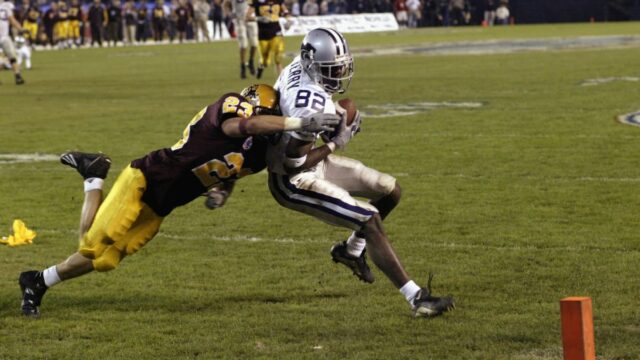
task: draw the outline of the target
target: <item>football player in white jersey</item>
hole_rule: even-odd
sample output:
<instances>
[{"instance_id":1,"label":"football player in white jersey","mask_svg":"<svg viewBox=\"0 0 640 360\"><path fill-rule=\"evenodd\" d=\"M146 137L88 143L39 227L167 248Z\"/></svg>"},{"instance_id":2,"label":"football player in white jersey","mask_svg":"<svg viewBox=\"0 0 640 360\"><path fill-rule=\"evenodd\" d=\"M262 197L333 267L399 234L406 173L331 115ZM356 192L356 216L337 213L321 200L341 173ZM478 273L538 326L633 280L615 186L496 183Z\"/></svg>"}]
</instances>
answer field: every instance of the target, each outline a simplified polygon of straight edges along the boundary
<instances>
[{"instance_id":1,"label":"football player in white jersey","mask_svg":"<svg viewBox=\"0 0 640 360\"><path fill-rule=\"evenodd\" d=\"M25 64L25 68L30 71L31 67L31 55L32 57L31 49L27 42L25 38L21 36L17 36L15 39L16 50L17 60L18 65L22 66L23 61Z\"/></svg>"},{"instance_id":2,"label":"football player in white jersey","mask_svg":"<svg viewBox=\"0 0 640 360\"><path fill-rule=\"evenodd\" d=\"M347 241L334 245L331 251L332 259L347 266L362 280L369 283L373 282L374 278L366 262L365 246L374 263L404 295L416 316L436 316L454 308L454 300L450 297L436 297L431 295L430 286L422 288L410 279L393 249L382 226L382 221L400 201L401 191L393 177L366 166L356 160L331 154L337 150L344 148L359 128L360 120L358 114L356 120L348 127L343 119L339 130L330 138L324 136L325 145L314 147L320 133L286 132L267 150L267 160L269 172L269 187L275 199L283 206L315 217L327 223L354 230ZM309 32L303 40L300 54L281 73L274 87L280 92L280 107L284 116L306 116L317 112L336 113L336 108L331 95L345 92L353 75L353 60L346 41L340 32L327 28L318 28ZM368 198L369 202L358 200L354 196Z\"/></svg>"},{"instance_id":3,"label":"football player in white jersey","mask_svg":"<svg viewBox=\"0 0 640 360\"><path fill-rule=\"evenodd\" d=\"M258 27L256 18L253 10L251 6L251 0L225 0L227 9L230 3L232 17L238 43L240 50L241 76L242 80L246 78L246 70L248 69L251 75L255 75L255 69L254 60L258 45ZM249 48L249 56L247 60L247 48Z\"/></svg>"},{"instance_id":4,"label":"football player in white jersey","mask_svg":"<svg viewBox=\"0 0 640 360\"><path fill-rule=\"evenodd\" d=\"M24 84L24 80L21 75L20 67L16 59L16 53L14 45L10 36L10 27L14 26L20 33L24 33L25 31L20 24L14 17L14 4L10 1L4 1L0 0L0 26L0 47L9 60L15 77L15 83L18 85Z\"/></svg>"}]
</instances>

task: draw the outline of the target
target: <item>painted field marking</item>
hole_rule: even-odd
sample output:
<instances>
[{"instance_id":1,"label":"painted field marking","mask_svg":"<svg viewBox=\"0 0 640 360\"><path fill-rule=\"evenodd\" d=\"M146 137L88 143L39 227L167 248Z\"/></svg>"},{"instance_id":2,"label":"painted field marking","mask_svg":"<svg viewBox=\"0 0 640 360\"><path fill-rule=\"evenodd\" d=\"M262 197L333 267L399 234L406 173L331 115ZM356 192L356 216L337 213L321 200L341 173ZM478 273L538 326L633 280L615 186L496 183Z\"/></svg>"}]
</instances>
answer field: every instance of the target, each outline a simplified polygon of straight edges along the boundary
<instances>
[{"instance_id":1,"label":"painted field marking","mask_svg":"<svg viewBox=\"0 0 640 360\"><path fill-rule=\"evenodd\" d=\"M415 102L403 104L396 104L392 103L382 104L374 104L365 106L362 112L364 117L369 118L384 118L406 116L414 115L436 109L444 108L473 109L482 107L485 104L481 102L455 102L451 101L437 102L423 101L425 102Z\"/></svg>"},{"instance_id":2,"label":"painted field marking","mask_svg":"<svg viewBox=\"0 0 640 360\"><path fill-rule=\"evenodd\" d=\"M497 251L505 252L508 251L533 251L574 252L623 253L621 254L640 253L640 249L633 248L619 247L577 246L573 245L565 246L540 246L532 243L538 239L532 238L522 240L527 240L527 244L512 244L508 245L500 244L496 245L482 244L457 243L449 240L435 239L429 242L429 247L437 248ZM250 236L245 234L239 234L232 236L217 235L215 234L199 235L181 234L161 231L155 236L158 238L185 240L200 240L230 242L243 242L256 243L260 242L290 244L314 243L329 244L329 240L325 237L314 238L304 237L287 238ZM52 234L76 237L78 233L77 229L65 228L67 229L50 229L38 228L36 229L41 235Z\"/></svg>"},{"instance_id":3,"label":"painted field marking","mask_svg":"<svg viewBox=\"0 0 640 360\"><path fill-rule=\"evenodd\" d=\"M48 154L40 154L36 153L28 154L13 154L0 154L0 164L28 163L33 162L58 161L59 157L58 155Z\"/></svg>"},{"instance_id":4,"label":"painted field marking","mask_svg":"<svg viewBox=\"0 0 640 360\"><path fill-rule=\"evenodd\" d=\"M599 78L587 79L583 81L580 85L583 86L591 86L609 83L614 82L636 82L640 81L640 77L625 76L623 77L613 77Z\"/></svg>"},{"instance_id":5,"label":"painted field marking","mask_svg":"<svg viewBox=\"0 0 640 360\"><path fill-rule=\"evenodd\" d=\"M587 297L568 297L560 300L564 360L595 360L595 345L593 329L592 304L591 298Z\"/></svg>"}]
</instances>

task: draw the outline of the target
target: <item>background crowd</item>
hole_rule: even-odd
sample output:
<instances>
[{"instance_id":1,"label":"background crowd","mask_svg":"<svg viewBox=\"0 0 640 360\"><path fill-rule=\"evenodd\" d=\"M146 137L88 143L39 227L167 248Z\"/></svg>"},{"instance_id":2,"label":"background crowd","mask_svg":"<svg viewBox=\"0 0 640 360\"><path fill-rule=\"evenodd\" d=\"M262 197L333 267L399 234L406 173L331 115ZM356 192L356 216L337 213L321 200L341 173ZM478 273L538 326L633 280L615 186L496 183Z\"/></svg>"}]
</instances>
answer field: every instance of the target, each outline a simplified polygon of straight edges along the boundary
<instances>
[{"instance_id":1,"label":"background crowd","mask_svg":"<svg viewBox=\"0 0 640 360\"><path fill-rule=\"evenodd\" d=\"M104 44L115 45L119 43L130 44L149 41L181 41L188 40L207 41L212 40L206 26L210 19L213 23L213 38L221 38L223 27L233 36L231 0L158 0L154 2L127 0L59 0L17 0L15 17L29 30L28 41L35 44L66 48L88 44L99 46ZM339 14L394 12L400 27L442 26L507 24L509 20L508 0L284 0L292 16L317 16Z\"/></svg>"}]
</instances>

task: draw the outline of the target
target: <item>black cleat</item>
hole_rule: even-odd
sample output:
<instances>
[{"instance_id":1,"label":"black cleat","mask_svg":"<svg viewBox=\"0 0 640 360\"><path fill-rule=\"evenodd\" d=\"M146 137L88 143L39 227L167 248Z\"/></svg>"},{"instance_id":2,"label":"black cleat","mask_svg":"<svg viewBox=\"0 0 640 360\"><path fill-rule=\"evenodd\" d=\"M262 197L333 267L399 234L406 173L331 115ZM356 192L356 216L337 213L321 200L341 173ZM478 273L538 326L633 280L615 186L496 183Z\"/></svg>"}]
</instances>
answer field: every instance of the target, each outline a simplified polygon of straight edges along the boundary
<instances>
[{"instance_id":1,"label":"black cleat","mask_svg":"<svg viewBox=\"0 0 640 360\"><path fill-rule=\"evenodd\" d=\"M414 317L435 317L441 315L445 312L452 311L455 307L455 303L453 298L449 296L445 297L439 297L431 296L431 282L434 274L430 274L426 288L421 288L416 295L415 299L412 302L412 309Z\"/></svg>"},{"instance_id":2,"label":"black cleat","mask_svg":"<svg viewBox=\"0 0 640 360\"><path fill-rule=\"evenodd\" d=\"M37 318L40 315L39 308L42 298L46 292L47 288L42 277L42 273L38 271L28 271L20 274L19 283L22 294L21 310L24 316Z\"/></svg>"},{"instance_id":3,"label":"black cleat","mask_svg":"<svg viewBox=\"0 0 640 360\"><path fill-rule=\"evenodd\" d=\"M247 75L246 77L246 68L244 64L241 64L241 70L240 75L241 79L246 79Z\"/></svg>"},{"instance_id":4,"label":"black cleat","mask_svg":"<svg viewBox=\"0 0 640 360\"><path fill-rule=\"evenodd\" d=\"M347 253L347 245L345 241L334 245L331 249L331 254L333 262L343 264L352 270L353 274L365 283L373 283L375 279L366 261L366 248L358 258Z\"/></svg>"},{"instance_id":5,"label":"black cleat","mask_svg":"<svg viewBox=\"0 0 640 360\"><path fill-rule=\"evenodd\" d=\"M256 78L259 79L263 76L262 75L264 69L262 67L258 67L256 74Z\"/></svg>"},{"instance_id":6,"label":"black cleat","mask_svg":"<svg viewBox=\"0 0 640 360\"><path fill-rule=\"evenodd\" d=\"M256 70L254 66L254 64L253 59L251 59L248 64L248 68L249 72L252 76L255 76Z\"/></svg>"},{"instance_id":7,"label":"black cleat","mask_svg":"<svg viewBox=\"0 0 640 360\"><path fill-rule=\"evenodd\" d=\"M17 73L19 74L15 74L15 84L17 85L21 85L25 83L25 82L21 74Z\"/></svg>"},{"instance_id":8,"label":"black cleat","mask_svg":"<svg viewBox=\"0 0 640 360\"><path fill-rule=\"evenodd\" d=\"M76 169L84 179L93 178L97 178L106 179L111 163L111 159L104 154L98 153L97 154L77 152L72 152L63 153L60 157L61 163Z\"/></svg>"}]
</instances>

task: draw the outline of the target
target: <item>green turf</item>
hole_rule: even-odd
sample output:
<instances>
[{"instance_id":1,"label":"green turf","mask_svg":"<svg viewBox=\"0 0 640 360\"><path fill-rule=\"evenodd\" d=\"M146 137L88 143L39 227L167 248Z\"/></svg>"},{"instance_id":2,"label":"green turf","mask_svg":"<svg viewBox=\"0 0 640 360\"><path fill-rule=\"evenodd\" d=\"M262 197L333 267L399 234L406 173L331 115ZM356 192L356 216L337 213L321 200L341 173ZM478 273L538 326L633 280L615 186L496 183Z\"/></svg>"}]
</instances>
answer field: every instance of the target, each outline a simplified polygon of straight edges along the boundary
<instances>
[{"instance_id":1,"label":"green turf","mask_svg":"<svg viewBox=\"0 0 640 360\"><path fill-rule=\"evenodd\" d=\"M357 74L348 93L364 110L367 105L429 101L476 101L485 105L475 109L437 109L411 116L365 120L364 128L345 153L396 177L404 190L403 201L386 222L387 230L410 275L422 283L430 270L436 273L435 292L454 294L459 308L444 317L430 320L413 319L402 297L377 269L375 285L363 285L329 259L328 248L349 233L279 207L269 194L264 173L242 180L226 208L210 212L198 201L175 211L166 221L156 239L110 274L95 274L55 287L45 298L42 318L33 322L19 316L18 272L55 264L75 250L77 224L82 198L81 182L74 172L54 162L0 165L0 235L8 235L12 219L21 218L39 233L34 245L0 250L0 359L518 359L562 359L558 300L566 296L581 295L593 297L598 359L640 359L640 299L638 222L640 170L637 158L640 129L613 123L612 116L640 109L638 82L617 82L587 87L579 85L583 80L596 77L638 76L639 48L465 56L393 56L356 59ZM33 70L25 73L27 86L15 87L7 70L0 73L0 153L59 153L69 148L110 153L115 165L107 185L130 160L156 148L173 145L194 113L226 91L241 89L250 82L237 79L237 44L231 43L145 47L35 53ZM638 34L640 23L417 30L378 35L348 35L354 47L444 41ZM287 50L294 52L299 38L287 40ZM270 70L265 81L276 79Z\"/></svg>"}]
</instances>

